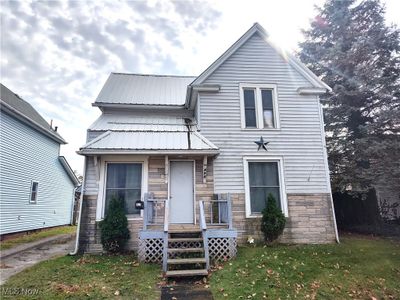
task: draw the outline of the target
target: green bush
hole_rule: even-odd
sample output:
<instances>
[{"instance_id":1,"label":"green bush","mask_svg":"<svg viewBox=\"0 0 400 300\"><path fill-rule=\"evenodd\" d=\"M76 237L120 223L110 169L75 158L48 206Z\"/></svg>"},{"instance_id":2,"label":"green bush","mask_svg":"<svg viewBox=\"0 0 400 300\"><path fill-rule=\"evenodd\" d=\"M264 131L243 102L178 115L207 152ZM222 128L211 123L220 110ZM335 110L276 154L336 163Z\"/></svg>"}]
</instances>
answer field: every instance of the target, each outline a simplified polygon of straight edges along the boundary
<instances>
[{"instance_id":1,"label":"green bush","mask_svg":"<svg viewBox=\"0 0 400 300\"><path fill-rule=\"evenodd\" d=\"M113 197L110 202L107 215L99 224L101 231L101 240L103 247L106 251L114 253L122 251L128 240L130 236L128 226L128 222L125 214L124 207L124 203L121 199L117 199Z\"/></svg>"},{"instance_id":2,"label":"green bush","mask_svg":"<svg viewBox=\"0 0 400 300\"><path fill-rule=\"evenodd\" d=\"M276 204L275 197L270 193L267 200L266 206L262 212L262 220L261 229L264 235L265 241L269 243L277 239L281 235L283 231L285 226L286 220L284 215Z\"/></svg>"}]
</instances>

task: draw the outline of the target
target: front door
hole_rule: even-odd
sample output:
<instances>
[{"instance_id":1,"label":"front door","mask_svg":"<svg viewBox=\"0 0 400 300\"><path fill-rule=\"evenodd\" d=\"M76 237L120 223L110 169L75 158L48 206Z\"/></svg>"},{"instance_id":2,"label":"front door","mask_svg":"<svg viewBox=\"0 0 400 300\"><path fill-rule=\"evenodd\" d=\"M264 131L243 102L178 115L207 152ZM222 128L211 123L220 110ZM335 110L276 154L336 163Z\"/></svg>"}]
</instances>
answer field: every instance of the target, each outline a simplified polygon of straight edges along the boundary
<instances>
[{"instance_id":1,"label":"front door","mask_svg":"<svg viewBox=\"0 0 400 300\"><path fill-rule=\"evenodd\" d=\"M194 177L193 179L194 168L193 161L170 161L170 206L169 211L170 219L170 223L193 223L194 217Z\"/></svg>"}]
</instances>

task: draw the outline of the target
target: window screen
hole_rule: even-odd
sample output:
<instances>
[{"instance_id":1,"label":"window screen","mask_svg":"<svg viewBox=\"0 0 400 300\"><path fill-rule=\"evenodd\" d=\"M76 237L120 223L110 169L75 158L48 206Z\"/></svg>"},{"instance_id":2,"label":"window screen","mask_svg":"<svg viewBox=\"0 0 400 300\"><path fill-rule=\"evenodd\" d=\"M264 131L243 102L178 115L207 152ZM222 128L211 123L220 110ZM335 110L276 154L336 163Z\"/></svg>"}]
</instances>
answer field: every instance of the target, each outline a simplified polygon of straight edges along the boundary
<instances>
[{"instance_id":1,"label":"window screen","mask_svg":"<svg viewBox=\"0 0 400 300\"><path fill-rule=\"evenodd\" d=\"M106 198L105 207L105 213L107 214L108 207L110 202L113 197L124 201L126 214L138 214L141 212L135 208L135 203L137 200L141 200L142 168L142 164L138 163L109 163L107 166Z\"/></svg>"},{"instance_id":2,"label":"window screen","mask_svg":"<svg viewBox=\"0 0 400 300\"><path fill-rule=\"evenodd\" d=\"M267 199L270 193L274 196L276 200L277 206L281 208L280 201L280 188L279 183L278 162L248 162L249 170L250 199L251 207L251 213L261 213L264 208L265 208Z\"/></svg>"}]
</instances>

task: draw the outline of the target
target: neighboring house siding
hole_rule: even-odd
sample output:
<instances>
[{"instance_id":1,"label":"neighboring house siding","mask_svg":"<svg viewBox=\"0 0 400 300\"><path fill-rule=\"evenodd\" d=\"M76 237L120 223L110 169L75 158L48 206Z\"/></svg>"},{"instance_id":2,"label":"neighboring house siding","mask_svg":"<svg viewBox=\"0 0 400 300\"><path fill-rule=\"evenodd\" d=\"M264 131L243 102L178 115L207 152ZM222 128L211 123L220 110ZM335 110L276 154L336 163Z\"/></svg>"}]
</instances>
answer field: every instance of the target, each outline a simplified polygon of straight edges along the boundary
<instances>
[{"instance_id":1,"label":"neighboring house siding","mask_svg":"<svg viewBox=\"0 0 400 300\"><path fill-rule=\"evenodd\" d=\"M59 160L59 144L5 113L1 112L0 121L1 132L0 139L0 193L1 227L0 234L3 234L69 224L71 219L74 185L63 168ZM37 204L29 204L31 181L38 181Z\"/></svg>"},{"instance_id":2,"label":"neighboring house siding","mask_svg":"<svg viewBox=\"0 0 400 300\"><path fill-rule=\"evenodd\" d=\"M312 86L307 80L288 64L284 60L277 52L265 43L259 35L255 34L214 72L204 83L209 84L217 84L222 87L218 93L201 94L199 98L200 104L200 121L201 133L212 142L219 147L221 152L214 162L214 175L215 193L244 193L244 181L243 156L261 155L266 156L282 156L283 160L286 189L286 193L330 193L323 152L325 151L323 144L323 128L320 121L318 96L301 96L296 92L299 87ZM259 129L241 130L241 121L239 89L239 83L277 84L277 88L280 122L280 130L265 130ZM254 141L259 140L261 135L268 143L268 153L263 150L257 151L257 146Z\"/></svg>"}]
</instances>

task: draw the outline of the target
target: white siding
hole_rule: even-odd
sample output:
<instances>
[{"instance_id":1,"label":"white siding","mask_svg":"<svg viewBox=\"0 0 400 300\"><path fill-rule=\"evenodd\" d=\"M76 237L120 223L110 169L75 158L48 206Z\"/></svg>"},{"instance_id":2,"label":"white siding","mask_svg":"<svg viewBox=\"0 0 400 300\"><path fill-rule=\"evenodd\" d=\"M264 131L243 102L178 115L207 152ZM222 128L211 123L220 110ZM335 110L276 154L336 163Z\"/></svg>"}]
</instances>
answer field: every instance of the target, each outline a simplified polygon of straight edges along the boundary
<instances>
[{"instance_id":1,"label":"white siding","mask_svg":"<svg viewBox=\"0 0 400 300\"><path fill-rule=\"evenodd\" d=\"M319 113L318 100L317 96L301 96L296 93L297 88L311 86L307 80L283 60L281 56L263 41L259 35L255 34L229 58L206 80L204 84L218 84L222 87L218 94L200 94L200 115L201 133L219 148L221 153L214 162L214 174L215 192L244 192L243 156L260 155L283 156L286 193L323 193L328 192L328 180L326 174L323 152L324 150ZM281 130L241 130L239 90L239 83L254 83L277 84L280 119ZM268 143L268 152L258 151L254 141L259 140L261 135Z\"/></svg>"},{"instance_id":2,"label":"white siding","mask_svg":"<svg viewBox=\"0 0 400 300\"><path fill-rule=\"evenodd\" d=\"M0 180L0 220L1 227L0 234L29 230L66 224L70 224L74 188L73 184L58 159L60 145L37 131L2 112L0 116ZM29 204L31 181L38 181L37 204Z\"/></svg>"},{"instance_id":3,"label":"white siding","mask_svg":"<svg viewBox=\"0 0 400 300\"><path fill-rule=\"evenodd\" d=\"M85 177L85 183L84 194L87 195L97 195L98 193L98 182L97 177L98 179L97 173L98 175L96 168L97 168L94 164L94 157L88 157L87 159L87 163Z\"/></svg>"}]
</instances>

